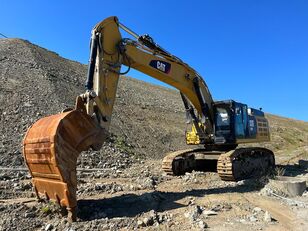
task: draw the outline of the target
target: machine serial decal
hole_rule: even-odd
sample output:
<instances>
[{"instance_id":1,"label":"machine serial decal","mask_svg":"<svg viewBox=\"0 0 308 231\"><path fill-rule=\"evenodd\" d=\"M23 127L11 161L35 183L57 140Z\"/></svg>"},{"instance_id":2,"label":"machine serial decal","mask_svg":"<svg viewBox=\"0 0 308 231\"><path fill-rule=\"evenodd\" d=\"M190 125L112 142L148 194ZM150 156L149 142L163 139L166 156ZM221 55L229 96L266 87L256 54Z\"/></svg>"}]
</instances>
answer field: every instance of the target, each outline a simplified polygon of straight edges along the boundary
<instances>
[{"instance_id":1,"label":"machine serial decal","mask_svg":"<svg viewBox=\"0 0 308 231\"><path fill-rule=\"evenodd\" d=\"M169 73L171 69L171 64L163 61L157 60L151 60L150 64L149 65L154 68L159 70L160 71L165 72L163 73L169 74Z\"/></svg>"}]
</instances>

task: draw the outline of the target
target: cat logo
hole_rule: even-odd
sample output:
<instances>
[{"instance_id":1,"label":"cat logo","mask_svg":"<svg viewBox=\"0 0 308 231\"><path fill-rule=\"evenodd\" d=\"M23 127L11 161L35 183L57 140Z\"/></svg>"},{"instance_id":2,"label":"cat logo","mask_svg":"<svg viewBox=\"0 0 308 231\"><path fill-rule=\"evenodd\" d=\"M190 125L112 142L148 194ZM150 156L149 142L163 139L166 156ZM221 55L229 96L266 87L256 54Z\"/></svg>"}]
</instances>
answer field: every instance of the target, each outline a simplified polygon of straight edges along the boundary
<instances>
[{"instance_id":1,"label":"cat logo","mask_svg":"<svg viewBox=\"0 0 308 231\"><path fill-rule=\"evenodd\" d=\"M171 69L171 64L164 61L158 60L151 60L150 64L149 65L154 68L164 73L169 74L169 73Z\"/></svg>"},{"instance_id":2,"label":"cat logo","mask_svg":"<svg viewBox=\"0 0 308 231\"><path fill-rule=\"evenodd\" d=\"M161 70L161 71L165 72L165 67L167 66L163 63L159 61L157 61L157 69Z\"/></svg>"}]
</instances>

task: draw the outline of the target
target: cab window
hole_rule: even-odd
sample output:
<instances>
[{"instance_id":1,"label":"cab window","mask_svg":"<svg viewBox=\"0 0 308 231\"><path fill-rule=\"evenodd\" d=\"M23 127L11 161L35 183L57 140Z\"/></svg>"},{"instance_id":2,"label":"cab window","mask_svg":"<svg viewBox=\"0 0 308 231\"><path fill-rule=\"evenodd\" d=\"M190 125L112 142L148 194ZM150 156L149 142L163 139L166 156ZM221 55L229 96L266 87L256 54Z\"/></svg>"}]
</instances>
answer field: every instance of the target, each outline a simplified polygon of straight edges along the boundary
<instances>
[{"instance_id":1,"label":"cab window","mask_svg":"<svg viewBox=\"0 0 308 231\"><path fill-rule=\"evenodd\" d=\"M229 126L230 124L230 117L227 110L224 108L217 108L216 119L216 125L219 127L225 126Z\"/></svg>"}]
</instances>

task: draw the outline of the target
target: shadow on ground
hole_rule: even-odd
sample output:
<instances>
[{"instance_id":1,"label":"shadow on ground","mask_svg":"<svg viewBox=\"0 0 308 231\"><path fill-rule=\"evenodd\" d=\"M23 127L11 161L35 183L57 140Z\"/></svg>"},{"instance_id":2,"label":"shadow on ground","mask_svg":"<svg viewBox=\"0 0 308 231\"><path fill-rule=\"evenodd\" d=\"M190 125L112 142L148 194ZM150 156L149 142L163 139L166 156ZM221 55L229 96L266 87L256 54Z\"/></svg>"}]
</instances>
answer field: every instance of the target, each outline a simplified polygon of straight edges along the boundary
<instances>
[{"instance_id":1,"label":"shadow on ground","mask_svg":"<svg viewBox=\"0 0 308 231\"><path fill-rule=\"evenodd\" d=\"M132 194L126 194L110 198L81 200L78 201L78 217L82 220L88 220L98 219L106 217L110 218L119 217L133 217L139 214L153 210L158 212L162 212L178 208L188 206L175 202L181 199L189 196L202 197L212 194L235 193L242 193L254 191L260 189L253 184L245 185L238 185L231 187L231 186L212 189L201 189L182 192L168 192L154 191L145 193L140 195Z\"/></svg>"},{"instance_id":2,"label":"shadow on ground","mask_svg":"<svg viewBox=\"0 0 308 231\"><path fill-rule=\"evenodd\" d=\"M285 176L293 176L293 177L304 174L308 174L308 168L303 166L301 166L297 164L283 164L275 166L283 172L280 173ZM308 166L308 161L304 160L300 160L306 162L307 166Z\"/></svg>"},{"instance_id":3,"label":"shadow on ground","mask_svg":"<svg viewBox=\"0 0 308 231\"><path fill-rule=\"evenodd\" d=\"M178 203L177 201L183 198L191 196L198 197L205 197L212 194L237 193L242 193L260 190L264 186L263 183L257 180L247 180L244 184L210 189L199 189L182 192L167 192L157 191L147 192L140 195L131 193L113 197L111 198L98 199L78 200L78 217L82 220L86 221L108 217L108 218L123 217L134 217L140 214L153 210L158 212L162 212L186 206L188 205ZM308 174L308 169L298 165L288 164L286 165L277 165L277 167L283 170L283 175L288 176L297 176L301 174Z\"/></svg>"}]
</instances>

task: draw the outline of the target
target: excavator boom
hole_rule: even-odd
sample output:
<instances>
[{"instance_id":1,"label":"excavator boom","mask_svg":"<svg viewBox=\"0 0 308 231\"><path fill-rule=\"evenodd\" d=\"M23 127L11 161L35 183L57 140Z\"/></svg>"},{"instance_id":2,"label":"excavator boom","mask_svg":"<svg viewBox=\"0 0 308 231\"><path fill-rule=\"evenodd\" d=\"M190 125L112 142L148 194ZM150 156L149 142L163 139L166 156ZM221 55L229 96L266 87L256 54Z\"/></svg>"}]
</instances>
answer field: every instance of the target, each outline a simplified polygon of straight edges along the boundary
<instances>
[{"instance_id":1,"label":"excavator boom","mask_svg":"<svg viewBox=\"0 0 308 231\"><path fill-rule=\"evenodd\" d=\"M91 59L90 57L88 77L86 86L88 93L93 96L87 103L87 113L90 115L97 106L97 116L102 127L108 129L113 107L121 65L126 65L128 69L133 68L170 85L178 89L182 94L193 106L197 111L198 115L203 119L204 128L202 133L207 134L206 138L210 139L213 132L213 112L212 108L213 100L206 84L199 74L187 64L155 43L149 35L139 36L120 23L116 17L110 17L97 24L92 31ZM130 34L138 40L134 40L126 38L122 39L119 31L120 27Z\"/></svg>"}]
</instances>

